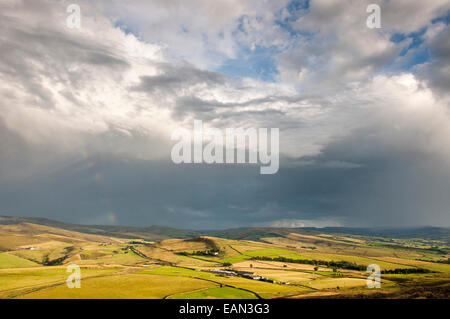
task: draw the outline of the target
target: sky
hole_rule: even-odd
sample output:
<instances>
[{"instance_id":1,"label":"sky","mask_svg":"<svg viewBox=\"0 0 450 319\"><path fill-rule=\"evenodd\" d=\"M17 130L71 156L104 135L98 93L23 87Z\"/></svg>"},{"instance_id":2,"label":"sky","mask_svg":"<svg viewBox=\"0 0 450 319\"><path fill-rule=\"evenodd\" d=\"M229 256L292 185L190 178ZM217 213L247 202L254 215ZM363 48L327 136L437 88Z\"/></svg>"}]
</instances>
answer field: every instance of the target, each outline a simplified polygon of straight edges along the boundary
<instances>
[{"instance_id":1,"label":"sky","mask_svg":"<svg viewBox=\"0 0 450 319\"><path fill-rule=\"evenodd\" d=\"M343 0L280 1L245 0L155 0L69 1L47 0L1 0L0 8L0 215L45 217L73 223L150 226L163 225L188 229L217 229L260 226L293 227L313 226L406 227L423 225L450 226L450 2L446 0ZM280 128L280 169L275 175L261 175L257 164L174 164L171 159L172 132L181 127L191 128L195 120L202 120L205 127L226 128L250 127ZM381 28L367 28L367 6L374 3L380 6ZM76 4L80 7L81 28L69 28L67 6Z\"/></svg>"}]
</instances>

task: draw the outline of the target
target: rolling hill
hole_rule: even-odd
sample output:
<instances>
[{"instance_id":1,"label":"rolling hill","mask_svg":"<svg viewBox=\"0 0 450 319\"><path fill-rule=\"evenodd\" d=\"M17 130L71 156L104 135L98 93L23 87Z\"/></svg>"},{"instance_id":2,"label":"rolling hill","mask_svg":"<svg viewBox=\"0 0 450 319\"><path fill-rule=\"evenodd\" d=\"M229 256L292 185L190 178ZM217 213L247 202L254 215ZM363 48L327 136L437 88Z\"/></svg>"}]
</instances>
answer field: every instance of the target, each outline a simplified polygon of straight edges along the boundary
<instances>
[{"instance_id":1,"label":"rolling hill","mask_svg":"<svg viewBox=\"0 0 450 319\"><path fill-rule=\"evenodd\" d=\"M449 230L443 229L388 230L397 237L388 237L388 232L377 230L359 230L344 228L319 229L315 228L245 228L220 231L189 231L157 226L139 227L70 224L42 218L1 216L0 221L0 298L166 298L170 299L211 298L332 298L344 296L354 298L370 297L397 298L414 296L440 298L447 298L450 287L449 243L445 240ZM377 264L380 268L382 279L382 289L375 291L366 288L367 266ZM76 264L82 273L82 289L68 289L65 281L68 277L66 266ZM434 237L428 237L429 232L435 232Z\"/></svg>"}]
</instances>

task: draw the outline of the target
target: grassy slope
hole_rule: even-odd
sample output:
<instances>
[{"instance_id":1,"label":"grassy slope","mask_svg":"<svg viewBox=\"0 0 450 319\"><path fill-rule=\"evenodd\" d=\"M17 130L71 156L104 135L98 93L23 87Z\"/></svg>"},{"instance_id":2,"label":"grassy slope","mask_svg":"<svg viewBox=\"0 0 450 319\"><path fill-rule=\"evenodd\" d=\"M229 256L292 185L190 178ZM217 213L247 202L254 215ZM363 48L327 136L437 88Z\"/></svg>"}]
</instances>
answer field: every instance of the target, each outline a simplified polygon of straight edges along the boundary
<instances>
[{"instance_id":1,"label":"grassy slope","mask_svg":"<svg viewBox=\"0 0 450 319\"><path fill-rule=\"evenodd\" d=\"M217 284L202 280L184 277L180 277L172 281L171 277L159 275L135 274L124 275L96 278L82 281L82 285L80 289L70 289L63 285L52 289L48 289L25 295L24 298L72 298L76 299L81 298L94 298L98 299L109 298L153 298L160 299L171 295L200 289L217 287ZM168 284L168 280L170 280L170 284Z\"/></svg>"},{"instance_id":2,"label":"grassy slope","mask_svg":"<svg viewBox=\"0 0 450 319\"><path fill-rule=\"evenodd\" d=\"M212 288L193 292L176 295L170 299L258 299L255 295L250 292L234 288L228 287L223 287L221 288Z\"/></svg>"},{"instance_id":3,"label":"grassy slope","mask_svg":"<svg viewBox=\"0 0 450 319\"><path fill-rule=\"evenodd\" d=\"M10 296L14 296L24 291L26 291L40 287L45 287L52 284L59 283L64 284L69 275L66 271L66 267L56 266L58 267L37 267L26 269L0 269L0 298L4 298ZM90 277L108 274L117 273L124 270L121 270L112 268L106 269L90 269L82 268L81 271L82 280L86 279Z\"/></svg>"},{"instance_id":4,"label":"grassy slope","mask_svg":"<svg viewBox=\"0 0 450 319\"><path fill-rule=\"evenodd\" d=\"M9 253L0 253L0 269L7 268L17 268L34 267L39 265L29 260L18 257Z\"/></svg>"}]
</instances>

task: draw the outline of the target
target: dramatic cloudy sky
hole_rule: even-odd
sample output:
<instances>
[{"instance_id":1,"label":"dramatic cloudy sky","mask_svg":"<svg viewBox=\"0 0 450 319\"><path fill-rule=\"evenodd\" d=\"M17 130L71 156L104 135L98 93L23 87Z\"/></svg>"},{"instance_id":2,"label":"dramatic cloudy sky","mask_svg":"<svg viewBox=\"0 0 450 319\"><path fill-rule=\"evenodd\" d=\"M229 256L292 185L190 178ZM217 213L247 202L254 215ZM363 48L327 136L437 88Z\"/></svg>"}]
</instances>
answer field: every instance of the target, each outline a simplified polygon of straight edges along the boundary
<instances>
[{"instance_id":1,"label":"dramatic cloudy sky","mask_svg":"<svg viewBox=\"0 0 450 319\"><path fill-rule=\"evenodd\" d=\"M450 225L450 2L446 0L310 0L291 1L235 0L69 1L1 0L0 8L0 215L38 216L79 223L138 225L165 225L183 228L206 229L251 226L375 226ZM280 169L276 175L260 175L256 165L174 165L170 158L172 132L179 127L191 127L195 118L212 127L272 127L280 129ZM381 6L381 29L368 29L366 6L375 2ZM67 5L77 3L81 9L81 29L67 28Z\"/></svg>"}]
</instances>

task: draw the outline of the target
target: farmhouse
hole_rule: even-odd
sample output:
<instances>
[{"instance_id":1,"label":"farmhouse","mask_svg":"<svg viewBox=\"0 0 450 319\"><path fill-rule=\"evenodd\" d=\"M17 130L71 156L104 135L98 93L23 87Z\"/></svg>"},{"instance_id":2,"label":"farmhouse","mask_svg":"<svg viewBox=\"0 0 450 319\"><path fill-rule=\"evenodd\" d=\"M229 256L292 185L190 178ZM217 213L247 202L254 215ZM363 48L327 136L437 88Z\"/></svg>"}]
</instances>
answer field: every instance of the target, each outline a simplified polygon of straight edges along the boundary
<instances>
[{"instance_id":1,"label":"farmhouse","mask_svg":"<svg viewBox=\"0 0 450 319\"><path fill-rule=\"evenodd\" d=\"M244 271L237 271L237 273L238 275L243 277L246 278L252 279L259 280L261 277L257 275L252 272Z\"/></svg>"},{"instance_id":2,"label":"farmhouse","mask_svg":"<svg viewBox=\"0 0 450 319\"><path fill-rule=\"evenodd\" d=\"M215 273L227 275L234 276L238 275L237 274L236 272L227 270L217 269L213 269L211 270L210 271L210 272Z\"/></svg>"}]
</instances>

